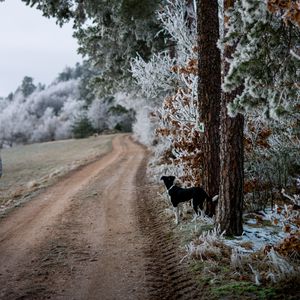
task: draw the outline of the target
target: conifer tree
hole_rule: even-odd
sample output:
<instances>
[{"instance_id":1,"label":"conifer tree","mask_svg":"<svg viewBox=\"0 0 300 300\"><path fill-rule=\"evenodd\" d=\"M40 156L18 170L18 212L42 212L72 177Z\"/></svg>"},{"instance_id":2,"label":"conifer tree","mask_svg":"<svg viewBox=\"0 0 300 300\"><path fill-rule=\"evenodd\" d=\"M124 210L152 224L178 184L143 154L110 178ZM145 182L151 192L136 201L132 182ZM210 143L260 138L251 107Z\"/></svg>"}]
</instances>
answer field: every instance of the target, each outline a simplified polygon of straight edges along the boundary
<instances>
[{"instance_id":1,"label":"conifer tree","mask_svg":"<svg viewBox=\"0 0 300 300\"><path fill-rule=\"evenodd\" d=\"M227 234L242 234L241 219L243 179L243 162L241 154L243 150L243 119L239 112L247 116L248 122L250 119L250 129L268 136L275 135L267 128L253 128L253 124L267 124L276 131L275 140L280 140L285 137L276 138L277 130L285 124L290 126L287 140L293 141L297 140L297 131L300 114L299 105L300 94L298 85L300 68L299 49L300 38L299 23L300 9L297 1L271 0L267 1L253 0L223 1L227 15L225 19L225 36L222 42L225 60L223 88L225 92L222 104L221 139L221 182L219 212L218 221L221 225L222 230L226 230ZM233 169L228 172L231 164ZM274 174L268 174L269 179ZM226 114L225 107L229 110ZM265 153L263 159L267 159ZM231 181L231 177L237 179ZM231 132L231 136L227 132Z\"/></svg>"},{"instance_id":2,"label":"conifer tree","mask_svg":"<svg viewBox=\"0 0 300 300\"><path fill-rule=\"evenodd\" d=\"M227 235L241 235L243 231L242 220L243 198L243 186L244 182L243 163L244 156L243 143L243 126L244 120L243 116L239 114L235 117L229 116L228 111L228 106L241 91L242 87L241 86L230 92L225 92L222 94L221 107L220 148L220 188L218 209L217 222L220 225L221 231L225 231ZM228 74L229 65L228 61L232 56L234 49L234 45L225 44L222 61L223 65L223 73ZM234 6L234 0L224 0L224 12L225 16L224 21L224 27L225 35L228 28L228 19L225 14Z\"/></svg>"},{"instance_id":3,"label":"conifer tree","mask_svg":"<svg viewBox=\"0 0 300 300\"><path fill-rule=\"evenodd\" d=\"M300 97L299 86L299 80L300 60L298 56L300 40L300 31L297 25L297 19L293 20L291 11L285 11L285 5L291 10L296 1L280 1L236 0L234 8L229 12L230 20L227 33L224 38L223 43L232 45L236 45L223 86L224 90L228 92L232 91L241 85L244 86L242 93L238 94L230 105L229 110L231 115L241 112L245 114L256 111L256 113L263 115L267 118L272 118L276 119L285 118L299 118L299 101ZM300 9L298 3L298 11L293 11L300 16ZM281 17L285 18L283 21Z\"/></svg>"},{"instance_id":4,"label":"conifer tree","mask_svg":"<svg viewBox=\"0 0 300 300\"><path fill-rule=\"evenodd\" d=\"M77 39L80 46L79 51L82 55L87 56L91 63L101 71L94 79L95 84L102 95L112 94L124 86L128 87L131 85L130 60L138 54L147 60L154 51L164 46L164 38L162 33L158 33L161 29L155 16L155 12L162 0L110 0L112 1L100 0L96 1L92 0L76 0L72 1L66 0L23 0L26 4L41 10L46 17L56 17L58 25L62 25L66 22L73 20L74 35Z\"/></svg>"}]
</instances>

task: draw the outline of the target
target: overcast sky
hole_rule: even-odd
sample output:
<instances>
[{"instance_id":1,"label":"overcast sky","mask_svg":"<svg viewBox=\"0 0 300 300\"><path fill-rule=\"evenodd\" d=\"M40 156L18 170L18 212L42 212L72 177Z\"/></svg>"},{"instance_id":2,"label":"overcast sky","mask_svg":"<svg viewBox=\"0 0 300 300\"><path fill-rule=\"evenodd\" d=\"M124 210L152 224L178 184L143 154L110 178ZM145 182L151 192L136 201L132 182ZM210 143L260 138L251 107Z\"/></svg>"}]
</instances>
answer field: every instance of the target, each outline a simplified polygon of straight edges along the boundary
<instances>
[{"instance_id":1,"label":"overcast sky","mask_svg":"<svg viewBox=\"0 0 300 300\"><path fill-rule=\"evenodd\" d=\"M81 58L77 53L77 42L72 36L72 28L71 24L66 24L61 28L56 24L54 19L48 19L42 16L41 12L34 8L27 7L21 0L6 0L0 3L0 96L6 96L11 92L15 91L20 84L24 76L29 76L33 77L36 84L40 82L47 85L63 70L65 66L74 66L76 62L82 62Z\"/></svg>"}]
</instances>

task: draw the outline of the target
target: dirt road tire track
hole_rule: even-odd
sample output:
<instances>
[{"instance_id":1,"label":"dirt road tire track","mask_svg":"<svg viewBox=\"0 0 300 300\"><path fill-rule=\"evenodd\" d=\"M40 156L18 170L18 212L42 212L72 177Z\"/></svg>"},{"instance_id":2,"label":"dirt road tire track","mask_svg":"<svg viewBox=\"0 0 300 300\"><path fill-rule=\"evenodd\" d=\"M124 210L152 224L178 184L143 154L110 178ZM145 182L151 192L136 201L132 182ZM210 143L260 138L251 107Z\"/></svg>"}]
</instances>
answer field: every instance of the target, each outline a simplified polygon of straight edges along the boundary
<instances>
[{"instance_id":1,"label":"dirt road tire track","mask_svg":"<svg viewBox=\"0 0 300 300\"><path fill-rule=\"evenodd\" d=\"M127 136L118 136L113 143L113 151L98 161L83 168L48 189L23 207L16 210L0 222L0 299L119 299L194 299L197 293L193 282L189 276L185 265L179 265L180 256L177 255L177 243L168 234L168 225L161 216L160 208L154 200L155 188L146 180L146 150L141 146L136 144Z\"/></svg>"},{"instance_id":2,"label":"dirt road tire track","mask_svg":"<svg viewBox=\"0 0 300 300\"><path fill-rule=\"evenodd\" d=\"M164 204L159 201L157 195L158 190L156 184L151 184L146 175L147 158L142 162L137 174L137 185L139 202L136 208L141 230L144 236L147 236L147 243L144 250L147 261L146 268L146 274L147 284L149 291L149 299L179 299L183 300L194 299L201 299L201 294L189 270L188 264L185 261L181 262L184 254L179 249L179 245L178 241L171 231L171 226L164 213Z\"/></svg>"}]
</instances>

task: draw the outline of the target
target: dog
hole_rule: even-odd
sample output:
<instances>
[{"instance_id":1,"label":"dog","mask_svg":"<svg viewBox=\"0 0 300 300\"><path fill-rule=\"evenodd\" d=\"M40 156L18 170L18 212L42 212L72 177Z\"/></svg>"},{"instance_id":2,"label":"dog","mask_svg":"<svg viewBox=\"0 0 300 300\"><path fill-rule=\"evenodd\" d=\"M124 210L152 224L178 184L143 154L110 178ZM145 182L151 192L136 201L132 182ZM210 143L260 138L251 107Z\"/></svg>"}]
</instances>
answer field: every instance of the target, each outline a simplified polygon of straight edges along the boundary
<instances>
[{"instance_id":1,"label":"dog","mask_svg":"<svg viewBox=\"0 0 300 300\"><path fill-rule=\"evenodd\" d=\"M192 206L197 216L199 213L198 209L203 210L205 199L206 201L206 209L205 214L212 217L215 212L215 201L218 199L216 195L213 199L207 194L203 188L199 187L183 188L179 187L174 184L175 176L163 176L159 179L163 181L168 191L172 204L175 209L176 224L180 223L179 222L179 211L178 204L184 202L188 202L186 201L192 200Z\"/></svg>"}]
</instances>

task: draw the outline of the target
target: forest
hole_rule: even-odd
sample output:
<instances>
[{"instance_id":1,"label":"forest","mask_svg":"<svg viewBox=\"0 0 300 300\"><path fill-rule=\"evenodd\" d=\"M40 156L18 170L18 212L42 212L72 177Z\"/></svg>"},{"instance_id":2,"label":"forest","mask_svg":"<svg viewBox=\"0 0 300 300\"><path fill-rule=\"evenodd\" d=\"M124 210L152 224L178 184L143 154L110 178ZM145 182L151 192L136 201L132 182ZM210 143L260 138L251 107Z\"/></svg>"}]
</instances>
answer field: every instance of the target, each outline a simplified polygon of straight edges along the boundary
<instances>
[{"instance_id":1,"label":"forest","mask_svg":"<svg viewBox=\"0 0 300 300\"><path fill-rule=\"evenodd\" d=\"M84 57L84 63L64 69L50 85L35 84L33 78L26 76L15 92L0 100L0 147L10 147L14 145L79 137L108 132L132 132L135 138L150 149L152 154L148 167L150 176L158 179L162 174L173 174L183 186L203 186L210 196L219 195L217 209L209 207L215 219L201 215L204 225L215 224L214 228L187 244L187 257L202 261L209 261L219 254L229 257L236 274L251 273L256 284L299 278L300 239L300 0L214 0L208 1L186 0L151 0L71 1L21 0L27 4L42 11L45 17L55 17L59 26L73 21L74 34L80 45L78 50ZM251 225L251 223L278 226L279 234L264 244L262 265L258 257L250 258L257 245L250 252L237 245L229 255L226 247L232 245L224 240L224 236L243 236L248 244L253 239ZM220 243L226 244L223 249Z\"/></svg>"},{"instance_id":2,"label":"forest","mask_svg":"<svg viewBox=\"0 0 300 300\"><path fill-rule=\"evenodd\" d=\"M0 105L1 109L0 116L0 147L10 147L14 145L65 139L74 137L80 138L105 131L131 131L132 124L134 119L134 114L133 110L128 110L118 104L119 98L114 95L108 95L105 97L97 98L92 89L87 86L88 82L94 71L88 68L88 64L84 62L81 66L78 62L74 68L66 67L53 81L48 87L40 83L35 86L33 77L25 76L22 82L15 92L10 93L7 97L0 100Z\"/></svg>"}]
</instances>

